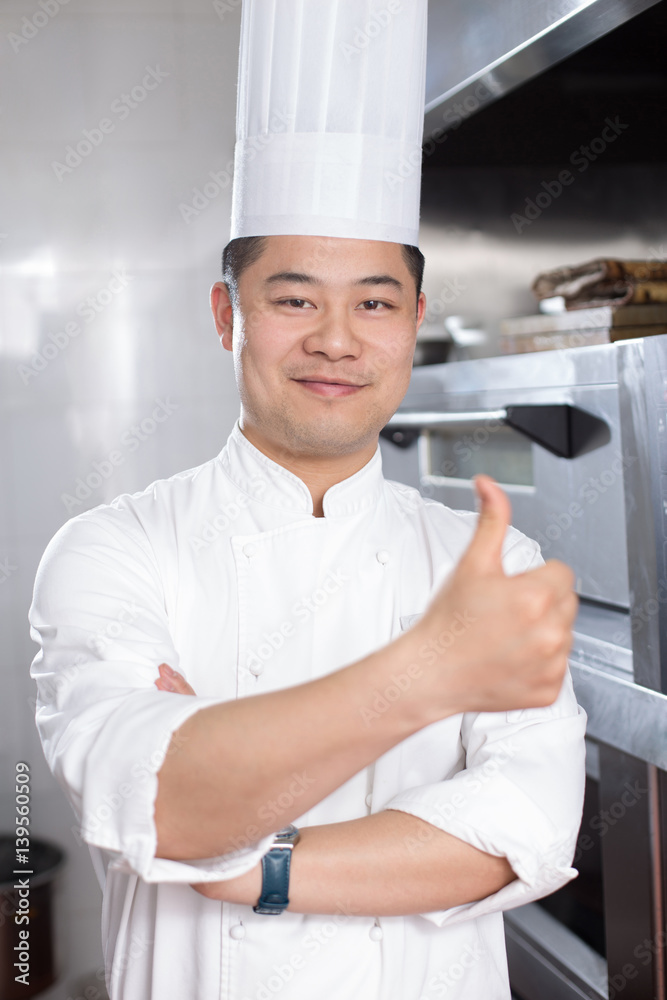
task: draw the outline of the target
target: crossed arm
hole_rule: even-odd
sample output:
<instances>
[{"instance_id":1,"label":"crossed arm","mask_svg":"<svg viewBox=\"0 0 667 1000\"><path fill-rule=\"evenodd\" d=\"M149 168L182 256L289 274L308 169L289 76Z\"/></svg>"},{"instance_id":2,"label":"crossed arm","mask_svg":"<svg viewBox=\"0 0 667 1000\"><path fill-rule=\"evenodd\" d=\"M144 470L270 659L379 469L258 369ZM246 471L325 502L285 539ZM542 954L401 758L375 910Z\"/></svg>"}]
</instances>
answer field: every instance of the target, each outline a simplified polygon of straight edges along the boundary
<instances>
[{"instance_id":1,"label":"crossed arm","mask_svg":"<svg viewBox=\"0 0 667 1000\"><path fill-rule=\"evenodd\" d=\"M301 829L301 840L292 854L289 911L304 913L333 914L343 911L359 915L387 916L438 911L484 898L498 891L517 877L506 858L487 854L411 814L389 809L360 819ZM193 888L207 897L238 904L255 905L261 893L261 866L259 862L252 870L240 877L219 882L193 884ZM181 675L175 672L170 674L162 667L156 685L160 690L193 695L194 691Z\"/></svg>"}]
</instances>

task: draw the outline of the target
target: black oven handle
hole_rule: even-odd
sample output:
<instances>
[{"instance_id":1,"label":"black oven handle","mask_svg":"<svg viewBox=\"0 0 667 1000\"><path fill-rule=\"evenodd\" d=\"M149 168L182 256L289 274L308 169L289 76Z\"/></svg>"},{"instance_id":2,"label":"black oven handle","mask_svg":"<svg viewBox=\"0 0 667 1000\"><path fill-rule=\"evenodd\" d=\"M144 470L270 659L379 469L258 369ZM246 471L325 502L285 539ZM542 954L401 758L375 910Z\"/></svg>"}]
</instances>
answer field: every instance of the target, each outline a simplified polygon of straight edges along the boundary
<instances>
[{"instance_id":1,"label":"black oven handle","mask_svg":"<svg viewBox=\"0 0 667 1000\"><path fill-rule=\"evenodd\" d=\"M458 426L479 425L489 427L501 423L512 428L558 457L570 459L608 443L611 437L609 427L605 421L590 413L567 403L553 404L524 404L489 410L424 412L410 411L395 413L380 432L382 437L403 448L410 446L423 430L452 428Z\"/></svg>"}]
</instances>

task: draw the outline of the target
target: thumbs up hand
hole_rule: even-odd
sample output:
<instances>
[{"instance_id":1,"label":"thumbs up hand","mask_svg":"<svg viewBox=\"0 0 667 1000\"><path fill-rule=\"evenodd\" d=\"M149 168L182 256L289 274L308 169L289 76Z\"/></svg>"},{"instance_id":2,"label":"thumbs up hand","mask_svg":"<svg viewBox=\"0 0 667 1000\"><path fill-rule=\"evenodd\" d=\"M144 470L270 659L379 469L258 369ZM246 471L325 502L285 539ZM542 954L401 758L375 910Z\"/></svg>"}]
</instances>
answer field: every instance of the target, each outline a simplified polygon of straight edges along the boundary
<instances>
[{"instance_id":1,"label":"thumbs up hand","mask_svg":"<svg viewBox=\"0 0 667 1000\"><path fill-rule=\"evenodd\" d=\"M457 712L510 710L551 705L558 696L566 670L578 600L573 590L574 575L567 565L552 559L542 567L508 577L502 566L502 547L511 516L510 502L501 487L489 476L477 476L475 482L481 505L476 531L460 562L413 629L420 664L430 664L423 670L426 684L437 718Z\"/></svg>"}]
</instances>

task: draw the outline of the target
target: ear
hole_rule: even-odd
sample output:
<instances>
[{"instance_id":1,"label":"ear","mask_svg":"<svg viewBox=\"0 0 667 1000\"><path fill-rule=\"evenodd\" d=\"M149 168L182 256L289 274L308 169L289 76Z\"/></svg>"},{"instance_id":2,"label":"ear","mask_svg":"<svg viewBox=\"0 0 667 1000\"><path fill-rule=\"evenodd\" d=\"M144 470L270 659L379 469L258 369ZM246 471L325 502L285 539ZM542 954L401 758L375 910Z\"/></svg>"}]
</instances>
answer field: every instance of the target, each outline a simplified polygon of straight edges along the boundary
<instances>
[{"instance_id":1,"label":"ear","mask_svg":"<svg viewBox=\"0 0 667 1000\"><path fill-rule=\"evenodd\" d=\"M233 308L228 287L224 282L219 281L212 286L210 294L211 307L217 332L220 338L223 347L232 352L233 316Z\"/></svg>"},{"instance_id":2,"label":"ear","mask_svg":"<svg viewBox=\"0 0 667 1000\"><path fill-rule=\"evenodd\" d=\"M417 332L424 319L426 308L426 297L423 291L422 291L419 296L417 308L417 321L416 326Z\"/></svg>"}]
</instances>

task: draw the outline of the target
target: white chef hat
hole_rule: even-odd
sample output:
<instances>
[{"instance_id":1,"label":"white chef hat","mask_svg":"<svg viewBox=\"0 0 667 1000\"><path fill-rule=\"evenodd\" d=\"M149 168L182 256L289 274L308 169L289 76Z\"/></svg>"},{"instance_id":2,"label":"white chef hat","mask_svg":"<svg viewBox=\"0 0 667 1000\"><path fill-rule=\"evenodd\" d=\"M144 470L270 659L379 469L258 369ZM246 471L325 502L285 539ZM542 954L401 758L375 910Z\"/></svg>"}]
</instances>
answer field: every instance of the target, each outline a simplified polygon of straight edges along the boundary
<instances>
[{"instance_id":1,"label":"white chef hat","mask_svg":"<svg viewBox=\"0 0 667 1000\"><path fill-rule=\"evenodd\" d=\"M422 137L423 133L426 47L427 0L243 0L231 237L273 235L313 235L356 238L418 245Z\"/></svg>"}]
</instances>

